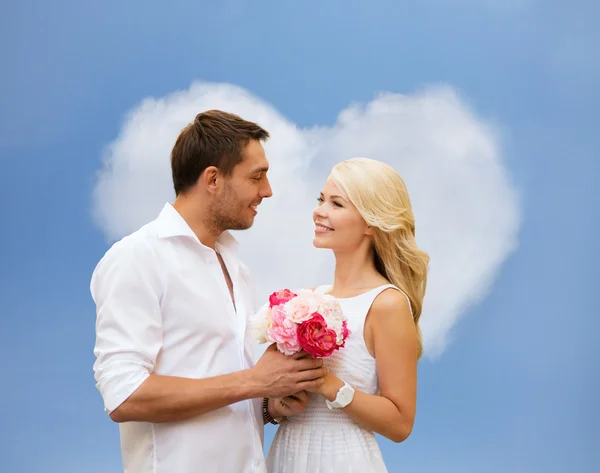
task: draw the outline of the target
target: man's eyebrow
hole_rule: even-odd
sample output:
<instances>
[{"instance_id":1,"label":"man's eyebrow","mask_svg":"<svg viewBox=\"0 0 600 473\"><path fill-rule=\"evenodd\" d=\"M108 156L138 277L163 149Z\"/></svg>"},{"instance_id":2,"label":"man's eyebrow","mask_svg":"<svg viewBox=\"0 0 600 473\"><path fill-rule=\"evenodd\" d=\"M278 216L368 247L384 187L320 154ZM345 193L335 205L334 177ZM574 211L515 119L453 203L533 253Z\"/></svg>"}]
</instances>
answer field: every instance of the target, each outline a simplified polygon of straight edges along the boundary
<instances>
[{"instance_id":1,"label":"man's eyebrow","mask_svg":"<svg viewBox=\"0 0 600 473\"><path fill-rule=\"evenodd\" d=\"M251 174L254 174L266 172L269 170L269 167L262 167L254 169L251 172Z\"/></svg>"}]
</instances>

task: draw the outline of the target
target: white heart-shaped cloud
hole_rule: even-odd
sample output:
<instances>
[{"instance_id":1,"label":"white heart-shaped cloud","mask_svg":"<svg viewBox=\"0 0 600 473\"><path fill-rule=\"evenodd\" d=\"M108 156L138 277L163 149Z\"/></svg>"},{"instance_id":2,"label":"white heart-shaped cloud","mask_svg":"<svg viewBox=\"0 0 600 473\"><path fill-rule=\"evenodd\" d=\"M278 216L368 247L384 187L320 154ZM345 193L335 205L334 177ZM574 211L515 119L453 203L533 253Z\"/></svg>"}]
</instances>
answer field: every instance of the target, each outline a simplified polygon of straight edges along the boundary
<instances>
[{"instance_id":1,"label":"white heart-shaped cloud","mask_svg":"<svg viewBox=\"0 0 600 473\"><path fill-rule=\"evenodd\" d=\"M334 163L351 157L364 156L388 162L402 175L409 190L415 213L418 244L431 255L430 272L421 325L426 356L439 355L448 343L448 334L466 308L487 294L503 262L516 247L520 218L518 199L502 161L498 139L493 127L475 115L449 86L439 86L409 95L385 93L364 106L353 106L343 110L332 127L298 128L267 103L241 88L227 84L195 83L188 90L176 92L159 99L146 99L129 114L116 140L109 145L94 191L94 217L110 241L136 230L157 216L165 202L174 200L169 159L171 149L178 134L199 112L210 109L222 109L258 123L272 134L265 147L271 165L270 178L275 196L263 202L253 229L235 234L241 242L241 256L254 273L260 298L281 287L304 287L330 283L333 275L333 260L328 251L314 250L312 215L318 193Z\"/></svg>"}]
</instances>

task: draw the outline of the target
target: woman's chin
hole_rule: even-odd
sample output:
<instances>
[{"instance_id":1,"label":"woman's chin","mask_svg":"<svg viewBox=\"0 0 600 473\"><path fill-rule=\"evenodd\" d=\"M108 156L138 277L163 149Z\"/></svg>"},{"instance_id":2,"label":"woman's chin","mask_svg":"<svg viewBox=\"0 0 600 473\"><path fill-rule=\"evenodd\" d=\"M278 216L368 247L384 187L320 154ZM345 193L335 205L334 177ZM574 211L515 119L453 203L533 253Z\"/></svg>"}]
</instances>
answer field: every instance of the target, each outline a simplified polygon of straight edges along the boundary
<instances>
[{"instance_id":1,"label":"woman's chin","mask_svg":"<svg viewBox=\"0 0 600 473\"><path fill-rule=\"evenodd\" d=\"M317 236L313 238L313 246L316 248L323 248L323 242L321 241L319 241L319 237Z\"/></svg>"},{"instance_id":2,"label":"woman's chin","mask_svg":"<svg viewBox=\"0 0 600 473\"><path fill-rule=\"evenodd\" d=\"M330 244L329 246L326 242L324 242L318 235L313 238L313 246L317 248L328 249L330 248Z\"/></svg>"}]
</instances>

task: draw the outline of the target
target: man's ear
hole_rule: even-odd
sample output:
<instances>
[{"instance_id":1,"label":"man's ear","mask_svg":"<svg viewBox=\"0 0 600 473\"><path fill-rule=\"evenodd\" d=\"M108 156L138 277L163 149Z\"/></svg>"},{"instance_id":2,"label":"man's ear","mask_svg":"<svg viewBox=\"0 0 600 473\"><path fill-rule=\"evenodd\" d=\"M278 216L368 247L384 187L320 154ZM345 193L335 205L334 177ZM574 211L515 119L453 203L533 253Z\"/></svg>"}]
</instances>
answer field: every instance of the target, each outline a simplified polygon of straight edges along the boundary
<instances>
[{"instance_id":1,"label":"man's ear","mask_svg":"<svg viewBox=\"0 0 600 473\"><path fill-rule=\"evenodd\" d=\"M208 166L203 172L200 176L198 183L208 192L212 194L216 194L218 187L218 179L220 176L219 169L214 166Z\"/></svg>"}]
</instances>

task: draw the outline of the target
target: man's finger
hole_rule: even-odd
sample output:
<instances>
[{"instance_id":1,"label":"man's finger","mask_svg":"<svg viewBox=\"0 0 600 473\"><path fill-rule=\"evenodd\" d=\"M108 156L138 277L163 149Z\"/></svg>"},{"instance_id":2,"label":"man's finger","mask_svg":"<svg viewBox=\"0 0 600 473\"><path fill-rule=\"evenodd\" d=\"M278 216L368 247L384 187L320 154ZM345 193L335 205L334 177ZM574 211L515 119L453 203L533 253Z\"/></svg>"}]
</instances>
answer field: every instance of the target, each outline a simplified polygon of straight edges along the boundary
<instances>
[{"instance_id":1,"label":"man's finger","mask_svg":"<svg viewBox=\"0 0 600 473\"><path fill-rule=\"evenodd\" d=\"M304 351L301 351L297 353L292 356L296 359L313 358L314 358L313 355L310 354Z\"/></svg>"},{"instance_id":2,"label":"man's finger","mask_svg":"<svg viewBox=\"0 0 600 473\"><path fill-rule=\"evenodd\" d=\"M300 403L304 402L294 396L289 396L284 398L283 397L283 402L288 405L291 405L295 403Z\"/></svg>"},{"instance_id":3,"label":"man's finger","mask_svg":"<svg viewBox=\"0 0 600 473\"><path fill-rule=\"evenodd\" d=\"M299 381L306 381L318 379L322 378L328 374L327 368L321 367L322 368L301 371L299 374ZM301 388L304 389L306 388Z\"/></svg>"},{"instance_id":4,"label":"man's finger","mask_svg":"<svg viewBox=\"0 0 600 473\"><path fill-rule=\"evenodd\" d=\"M302 388L302 389L310 392L314 392L315 391L321 387L325 379L321 378L317 378L319 379L305 381L298 384L298 387Z\"/></svg>"},{"instance_id":5,"label":"man's finger","mask_svg":"<svg viewBox=\"0 0 600 473\"><path fill-rule=\"evenodd\" d=\"M286 411L290 412L290 411L295 413L300 411L303 410L303 405L297 402L297 401L293 401L289 404L286 404L284 408Z\"/></svg>"},{"instance_id":6,"label":"man's finger","mask_svg":"<svg viewBox=\"0 0 600 473\"><path fill-rule=\"evenodd\" d=\"M297 398L300 402L307 403L309 402L309 396L308 392L304 391L299 392L301 393L297 393Z\"/></svg>"},{"instance_id":7,"label":"man's finger","mask_svg":"<svg viewBox=\"0 0 600 473\"><path fill-rule=\"evenodd\" d=\"M307 392L305 391L301 391L297 393L296 393L291 396L288 396L297 400L302 403L308 403L309 399L309 396Z\"/></svg>"},{"instance_id":8,"label":"man's finger","mask_svg":"<svg viewBox=\"0 0 600 473\"><path fill-rule=\"evenodd\" d=\"M300 359L302 360L298 360L298 366L300 371L307 370L311 370L321 368L323 365L323 360L321 359Z\"/></svg>"}]
</instances>

